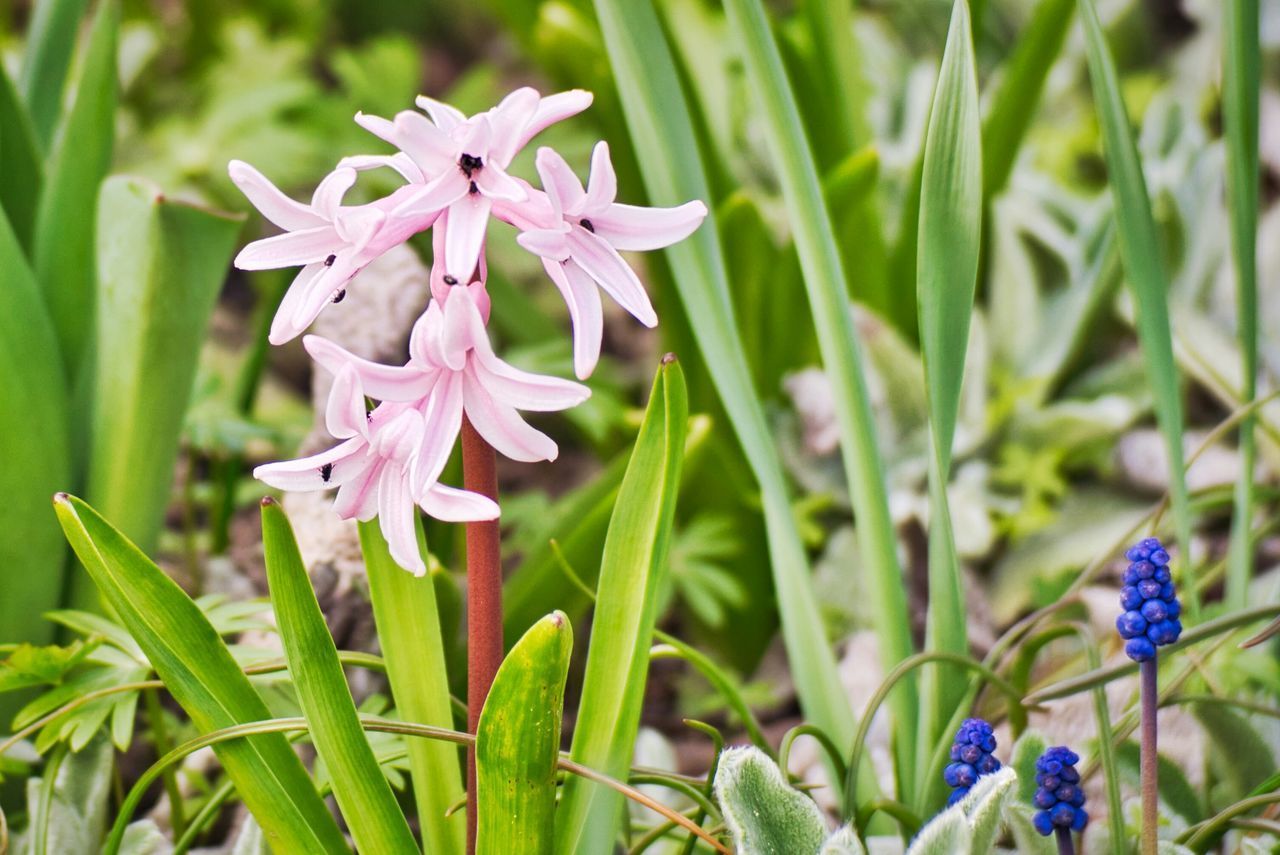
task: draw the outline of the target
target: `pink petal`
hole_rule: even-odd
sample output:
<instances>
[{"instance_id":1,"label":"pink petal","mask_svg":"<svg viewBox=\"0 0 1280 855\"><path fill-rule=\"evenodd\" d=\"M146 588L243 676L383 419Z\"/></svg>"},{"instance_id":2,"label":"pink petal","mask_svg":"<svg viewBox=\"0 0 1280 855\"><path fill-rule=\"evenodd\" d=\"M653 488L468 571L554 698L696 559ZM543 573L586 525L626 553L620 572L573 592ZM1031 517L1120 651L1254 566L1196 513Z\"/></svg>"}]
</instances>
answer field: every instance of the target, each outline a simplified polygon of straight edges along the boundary
<instances>
[{"instance_id":1,"label":"pink petal","mask_svg":"<svg viewBox=\"0 0 1280 855\"><path fill-rule=\"evenodd\" d=\"M497 519L501 513L497 504L487 497L474 493L434 483L420 498L419 504L427 514L436 519L447 522L467 522Z\"/></svg>"},{"instance_id":2,"label":"pink petal","mask_svg":"<svg viewBox=\"0 0 1280 855\"><path fill-rule=\"evenodd\" d=\"M611 205L607 210L590 218L596 234L619 250L644 251L666 247L681 241L697 229L707 214L706 206L701 201L695 201L673 208L655 208L616 204Z\"/></svg>"},{"instance_id":3,"label":"pink petal","mask_svg":"<svg viewBox=\"0 0 1280 855\"><path fill-rule=\"evenodd\" d=\"M288 197L256 169L243 161L233 160L228 164L228 171L232 180L255 208L268 220L281 228L291 231L296 231L324 225L325 221L306 206Z\"/></svg>"},{"instance_id":4,"label":"pink petal","mask_svg":"<svg viewBox=\"0 0 1280 855\"><path fill-rule=\"evenodd\" d=\"M309 326L333 300L335 296L360 270L352 262L352 254L348 252L339 252L335 257L334 264L320 267L321 272L302 295L290 319L290 324L301 331Z\"/></svg>"},{"instance_id":5,"label":"pink petal","mask_svg":"<svg viewBox=\"0 0 1280 855\"><path fill-rule=\"evenodd\" d=\"M455 371L461 371L466 364L468 352L475 346L477 341L488 339L483 320L470 292L462 287L455 287L444 305L442 329L442 352L446 366Z\"/></svg>"},{"instance_id":6,"label":"pink petal","mask_svg":"<svg viewBox=\"0 0 1280 855\"><path fill-rule=\"evenodd\" d=\"M389 143L395 146L397 133L393 122L382 117L358 111L353 120L363 128Z\"/></svg>"},{"instance_id":7,"label":"pink petal","mask_svg":"<svg viewBox=\"0 0 1280 855\"><path fill-rule=\"evenodd\" d=\"M456 144L447 133L429 121L425 116L415 111L402 111L395 116L396 145L414 160L426 176L434 176L455 167L458 153Z\"/></svg>"},{"instance_id":8,"label":"pink petal","mask_svg":"<svg viewBox=\"0 0 1280 855\"><path fill-rule=\"evenodd\" d=\"M462 153L478 157L483 161L488 161L492 137L492 127L486 116L481 115L472 119L458 129L459 139L455 148Z\"/></svg>"},{"instance_id":9,"label":"pink petal","mask_svg":"<svg viewBox=\"0 0 1280 855\"><path fill-rule=\"evenodd\" d=\"M544 434L528 425L513 407L497 403L484 387L470 364L465 373L464 404L467 417L480 435L499 452L513 460L528 462L555 459L558 453L557 444Z\"/></svg>"},{"instance_id":10,"label":"pink petal","mask_svg":"<svg viewBox=\"0 0 1280 855\"><path fill-rule=\"evenodd\" d=\"M509 165L514 156L522 146L525 131L536 114L541 100L539 93L530 87L522 87L510 93L489 114L495 140L489 153L490 158L503 168Z\"/></svg>"},{"instance_id":11,"label":"pink petal","mask_svg":"<svg viewBox=\"0 0 1280 855\"><path fill-rule=\"evenodd\" d=\"M367 423L364 393L355 366L349 363L341 366L335 377L326 406L326 427L330 434L338 438L347 438L365 434L367 430Z\"/></svg>"},{"instance_id":12,"label":"pink petal","mask_svg":"<svg viewBox=\"0 0 1280 855\"><path fill-rule=\"evenodd\" d=\"M395 169L408 183L424 183L426 179L418 165L405 152L398 152L393 155L361 155L344 157L339 162L338 166L354 169L360 171L384 167Z\"/></svg>"},{"instance_id":13,"label":"pink petal","mask_svg":"<svg viewBox=\"0 0 1280 855\"><path fill-rule=\"evenodd\" d=\"M387 463L373 456L369 456L363 469L354 477L340 487L334 500L333 509L338 516L344 519L358 519L366 522L376 516L378 508L378 488L381 472Z\"/></svg>"},{"instance_id":14,"label":"pink petal","mask_svg":"<svg viewBox=\"0 0 1280 855\"><path fill-rule=\"evenodd\" d=\"M477 193L468 195L454 202L449 206L445 244L444 269L463 283L469 282L475 269L485 236L492 203L487 197Z\"/></svg>"},{"instance_id":15,"label":"pink petal","mask_svg":"<svg viewBox=\"0 0 1280 855\"><path fill-rule=\"evenodd\" d=\"M390 211L389 215L394 218L410 217L428 214L436 214L469 193L469 182L460 171L451 169L433 179Z\"/></svg>"},{"instance_id":16,"label":"pink petal","mask_svg":"<svg viewBox=\"0 0 1280 855\"><path fill-rule=\"evenodd\" d=\"M426 568L421 556L416 535L414 503L409 491L407 480L398 466L388 465L383 469L378 487L378 508L379 526L387 542L391 556L403 568L418 576L425 575Z\"/></svg>"},{"instance_id":17,"label":"pink petal","mask_svg":"<svg viewBox=\"0 0 1280 855\"><path fill-rule=\"evenodd\" d=\"M497 357L486 337L480 336L475 340L474 359L468 363L468 371L473 373L486 390L496 401L522 410L537 411L559 411L575 406L590 397L590 390L583 385L558 378L535 374L517 369Z\"/></svg>"},{"instance_id":18,"label":"pink petal","mask_svg":"<svg viewBox=\"0 0 1280 855\"><path fill-rule=\"evenodd\" d=\"M268 338L270 343L274 345L284 344L303 332L313 318L299 324L295 320L298 310L318 287L323 285L323 274L327 269L323 264L317 263L302 268L286 292L274 316Z\"/></svg>"},{"instance_id":19,"label":"pink petal","mask_svg":"<svg viewBox=\"0 0 1280 855\"><path fill-rule=\"evenodd\" d=\"M580 379L586 379L593 371L599 357L603 332L602 307L597 286L573 261L563 264L544 259L542 265L563 296L573 325L575 374Z\"/></svg>"},{"instance_id":20,"label":"pink petal","mask_svg":"<svg viewBox=\"0 0 1280 855\"><path fill-rule=\"evenodd\" d=\"M450 131L455 127L464 123L467 119L466 115L452 106L424 95L418 95L415 102L419 108L427 112L437 127L446 132Z\"/></svg>"},{"instance_id":21,"label":"pink petal","mask_svg":"<svg viewBox=\"0 0 1280 855\"><path fill-rule=\"evenodd\" d=\"M568 228L554 228L552 229L536 229L522 232L517 235L517 242L525 249L545 259L562 262L568 259L570 255L569 245L567 240Z\"/></svg>"},{"instance_id":22,"label":"pink petal","mask_svg":"<svg viewBox=\"0 0 1280 855\"><path fill-rule=\"evenodd\" d=\"M535 164L545 190L556 212L567 216L571 211L576 212L585 198L585 192L580 181L564 159L557 152L547 147L542 147L537 152Z\"/></svg>"},{"instance_id":23,"label":"pink petal","mask_svg":"<svg viewBox=\"0 0 1280 855\"><path fill-rule=\"evenodd\" d=\"M322 490L339 486L356 476L363 469L368 445L362 437L352 437L323 452L299 459L261 465L255 468L253 474L255 478L275 488L293 492Z\"/></svg>"},{"instance_id":24,"label":"pink petal","mask_svg":"<svg viewBox=\"0 0 1280 855\"><path fill-rule=\"evenodd\" d=\"M574 229L569 238L574 260L621 306L646 326L653 327L657 322L657 316L637 276L616 251L596 235L590 234L584 229Z\"/></svg>"},{"instance_id":25,"label":"pink petal","mask_svg":"<svg viewBox=\"0 0 1280 855\"><path fill-rule=\"evenodd\" d=\"M335 343L316 335L308 335L302 340L305 349L319 365L336 375L347 367L355 370L363 393L380 401L411 402L417 401L429 394L436 380L436 375L417 366L390 366L364 359L351 353Z\"/></svg>"},{"instance_id":26,"label":"pink petal","mask_svg":"<svg viewBox=\"0 0 1280 855\"><path fill-rule=\"evenodd\" d=\"M402 464L408 463L421 444L425 428L421 414L412 408L404 409L395 404L383 404L377 409L381 410L389 408L394 415L388 419L379 419L371 415L370 426L373 432L371 439L371 447L375 454Z\"/></svg>"},{"instance_id":27,"label":"pink petal","mask_svg":"<svg viewBox=\"0 0 1280 855\"><path fill-rule=\"evenodd\" d=\"M480 192L492 200L501 200L511 202L519 202L525 200L525 192L519 183L499 168L492 166L485 166L474 174L476 184Z\"/></svg>"},{"instance_id":28,"label":"pink petal","mask_svg":"<svg viewBox=\"0 0 1280 855\"><path fill-rule=\"evenodd\" d=\"M516 151L520 150L535 136L550 125L577 114L581 112L591 105L593 98L592 92L583 90L570 90L542 98L533 116L524 129L515 148Z\"/></svg>"},{"instance_id":29,"label":"pink petal","mask_svg":"<svg viewBox=\"0 0 1280 855\"><path fill-rule=\"evenodd\" d=\"M261 270L303 265L322 261L341 247L342 241L332 227L327 224L320 227L285 233L253 242L245 246L236 257L234 263L237 268L244 270Z\"/></svg>"},{"instance_id":30,"label":"pink petal","mask_svg":"<svg viewBox=\"0 0 1280 855\"><path fill-rule=\"evenodd\" d=\"M355 183L357 175L356 170L346 167L339 167L325 177L317 187L313 195L311 207L319 215L328 220L333 220L345 195Z\"/></svg>"},{"instance_id":31,"label":"pink petal","mask_svg":"<svg viewBox=\"0 0 1280 855\"><path fill-rule=\"evenodd\" d=\"M425 427L418 453L413 463L411 479L419 494L429 485L438 479L452 452L460 430L463 407L463 386L461 374L455 372L445 372L434 391L423 414L423 420Z\"/></svg>"},{"instance_id":32,"label":"pink petal","mask_svg":"<svg viewBox=\"0 0 1280 855\"><path fill-rule=\"evenodd\" d=\"M525 193L525 198L517 202L496 201L491 215L521 231L556 227L563 222L562 215L555 211L547 194L533 187L522 179L515 178Z\"/></svg>"},{"instance_id":33,"label":"pink petal","mask_svg":"<svg viewBox=\"0 0 1280 855\"><path fill-rule=\"evenodd\" d=\"M446 367L442 346L443 328L443 311L438 300L433 299L412 328L409 347L411 359L421 369Z\"/></svg>"},{"instance_id":34,"label":"pink petal","mask_svg":"<svg viewBox=\"0 0 1280 855\"><path fill-rule=\"evenodd\" d=\"M610 159L609 148L607 142L599 141L593 150L587 193L582 205L582 214L590 216L605 212L614 201L617 191L616 174Z\"/></svg>"}]
</instances>

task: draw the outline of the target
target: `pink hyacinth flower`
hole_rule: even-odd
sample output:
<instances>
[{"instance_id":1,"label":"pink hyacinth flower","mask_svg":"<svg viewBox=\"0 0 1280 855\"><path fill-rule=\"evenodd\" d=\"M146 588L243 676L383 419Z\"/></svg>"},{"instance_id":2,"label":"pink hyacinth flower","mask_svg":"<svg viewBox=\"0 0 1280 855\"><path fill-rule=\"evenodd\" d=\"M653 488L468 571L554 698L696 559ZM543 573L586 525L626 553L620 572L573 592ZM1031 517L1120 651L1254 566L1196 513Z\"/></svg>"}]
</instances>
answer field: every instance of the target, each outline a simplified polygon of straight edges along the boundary
<instances>
[{"instance_id":1,"label":"pink hyacinth flower","mask_svg":"<svg viewBox=\"0 0 1280 855\"><path fill-rule=\"evenodd\" d=\"M580 379L588 376L597 364L602 336L602 312L596 284L645 326L654 327L658 319L638 276L621 256L618 250L650 250L665 247L684 239L700 225L707 213L706 206L698 200L673 208L650 208L616 203L616 178L606 142L598 142L593 152L589 184L586 190L564 159L551 148L539 148L536 163L550 210L539 210L537 199L525 205L507 205L499 213L524 230L517 237L520 245L542 258L544 267L566 300L574 328L575 371Z\"/></svg>"},{"instance_id":2,"label":"pink hyacinth flower","mask_svg":"<svg viewBox=\"0 0 1280 855\"><path fill-rule=\"evenodd\" d=\"M420 185L398 213L404 215L448 213L439 226L445 230L444 271L461 282L471 281L477 262L494 202L521 202L527 197L524 187L505 172L515 155L529 140L548 125L584 110L591 102L591 93L575 90L542 98L537 91L527 87L515 90L493 109L470 117L445 104L420 96L418 104L432 119L414 111L402 111L392 120L359 113L355 120L371 132L399 148L404 157L348 159L345 164L362 168L383 165L394 167L413 185Z\"/></svg>"},{"instance_id":3,"label":"pink hyacinth flower","mask_svg":"<svg viewBox=\"0 0 1280 855\"><path fill-rule=\"evenodd\" d=\"M577 405L590 396L590 389L575 382L520 371L495 356L485 329L486 296L480 283L452 288L443 305L434 299L414 327L410 343L410 363L401 367L385 366L356 357L336 344L317 336L307 336L303 343L313 358L332 372L354 367L366 392L383 401L408 403L423 414L425 430L415 461L413 480L418 485L434 482L445 465L457 439L463 414L487 442L510 459L527 462L555 459L559 450L552 439L525 422L518 411L560 411Z\"/></svg>"},{"instance_id":4,"label":"pink hyacinth flower","mask_svg":"<svg viewBox=\"0 0 1280 855\"><path fill-rule=\"evenodd\" d=\"M419 576L426 572L417 544L414 516L415 502L432 516L449 522L496 519L500 508L487 497L435 483L415 487L412 477L414 462L426 430L422 413L411 405L393 402L382 404L366 415L364 393L356 368L346 364L338 369L326 410L326 426L330 433L343 441L329 450L305 458L258 466L253 476L276 488L291 491L313 491L338 487L333 509L341 518L367 521L376 516L396 563Z\"/></svg>"},{"instance_id":5,"label":"pink hyacinth flower","mask_svg":"<svg viewBox=\"0 0 1280 855\"><path fill-rule=\"evenodd\" d=\"M409 237L432 226L436 215L397 216L393 213L414 191L403 187L388 197L363 206L342 206L341 201L356 179L356 170L341 166L320 182L309 205L300 204L279 191L266 177L245 162L234 160L228 165L231 178L266 219L285 229L287 233L251 242L236 256L235 265L244 270L271 269L303 265L280 304L269 332L270 343L278 345L289 341L306 329L326 306L343 298L347 284L368 264Z\"/></svg>"}]
</instances>

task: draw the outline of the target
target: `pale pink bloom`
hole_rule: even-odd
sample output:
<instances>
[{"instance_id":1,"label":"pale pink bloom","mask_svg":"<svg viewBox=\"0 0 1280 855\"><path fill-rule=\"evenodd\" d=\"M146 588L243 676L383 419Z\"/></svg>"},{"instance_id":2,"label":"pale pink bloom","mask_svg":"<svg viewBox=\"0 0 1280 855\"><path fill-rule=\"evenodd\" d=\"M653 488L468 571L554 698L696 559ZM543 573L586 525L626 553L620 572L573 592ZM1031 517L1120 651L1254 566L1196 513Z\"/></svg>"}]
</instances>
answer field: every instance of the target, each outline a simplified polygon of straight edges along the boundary
<instances>
[{"instance_id":1,"label":"pale pink bloom","mask_svg":"<svg viewBox=\"0 0 1280 855\"><path fill-rule=\"evenodd\" d=\"M590 374L598 359L602 334L602 310L596 284L645 326L655 326L658 318L639 279L618 250L650 250L665 247L684 239L700 225L708 212L703 202L695 201L673 208L650 208L615 203L617 184L607 144L599 141L593 152L589 184L586 190L562 157L551 148L540 148L535 163L546 192L522 204L506 204L496 213L522 230L518 237L519 244L542 258L544 267L566 300L574 328L575 371L581 379Z\"/></svg>"},{"instance_id":2,"label":"pale pink bloom","mask_svg":"<svg viewBox=\"0 0 1280 855\"><path fill-rule=\"evenodd\" d=\"M394 168L413 185L420 185L399 213L407 215L447 212L447 217L437 226L445 231L444 272L463 282L470 281L476 267L494 201L519 202L526 198L525 188L505 172L515 155L529 140L548 125L584 110L592 101L591 93L575 90L542 98L537 91L527 87L515 90L489 111L468 117L451 107L423 96L417 102L432 118L415 111L402 111L391 120L358 113L356 122L398 148L405 157L347 159L346 165L362 168L384 165Z\"/></svg>"},{"instance_id":3,"label":"pale pink bloom","mask_svg":"<svg viewBox=\"0 0 1280 855\"><path fill-rule=\"evenodd\" d=\"M353 366L366 393L382 401L407 403L423 414L425 429L414 463L413 478L415 484L431 483L438 478L456 442L464 412L479 434L496 450L511 459L528 462L556 459L558 451L555 441L523 420L519 411L560 411L577 405L590 396L589 388L571 381L524 372L499 359L493 351L485 327L487 300L482 283L451 288L445 301L433 300L414 328L410 343L410 363L401 367L387 366L361 359L332 342L316 336L305 337L304 344L311 356L330 372Z\"/></svg>"},{"instance_id":4,"label":"pale pink bloom","mask_svg":"<svg viewBox=\"0 0 1280 855\"><path fill-rule=\"evenodd\" d=\"M253 476L280 490L309 491L338 488L333 507L339 517L367 521L376 516L396 562L420 577L426 570L418 549L414 517L415 502L433 517L447 521L495 520L500 508L487 497L435 483L417 484L412 477L415 460L426 432L423 413L409 403L385 402L366 414L364 392L356 369L348 364L338 368L326 410L326 428L342 442L328 450L305 458L258 466Z\"/></svg>"},{"instance_id":5,"label":"pale pink bloom","mask_svg":"<svg viewBox=\"0 0 1280 855\"><path fill-rule=\"evenodd\" d=\"M355 169L341 166L320 182L309 205L304 205L284 195L264 176L248 164L234 159L229 165L230 176L254 206L269 220L287 232L246 245L234 260L237 267L248 270L303 266L285 295L274 318L268 338L273 345L287 342L305 330L328 303L342 300L348 283L366 266L382 254L417 233L431 227L437 217L431 213L401 216L393 213L414 191L402 187L390 196L367 205L343 206L341 201L356 179Z\"/></svg>"}]
</instances>

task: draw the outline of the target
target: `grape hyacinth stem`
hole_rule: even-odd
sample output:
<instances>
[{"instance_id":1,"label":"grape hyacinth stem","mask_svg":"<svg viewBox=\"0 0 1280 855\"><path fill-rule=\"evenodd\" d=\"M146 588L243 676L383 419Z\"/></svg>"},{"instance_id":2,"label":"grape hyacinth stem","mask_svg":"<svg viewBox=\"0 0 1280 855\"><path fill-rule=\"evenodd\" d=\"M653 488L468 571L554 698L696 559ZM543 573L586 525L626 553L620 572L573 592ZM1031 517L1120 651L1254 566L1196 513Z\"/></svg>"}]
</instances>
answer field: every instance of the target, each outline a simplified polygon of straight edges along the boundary
<instances>
[{"instance_id":1,"label":"grape hyacinth stem","mask_svg":"<svg viewBox=\"0 0 1280 855\"><path fill-rule=\"evenodd\" d=\"M1142 803L1142 820L1141 849L1142 855L1157 855L1158 784L1157 721L1158 699L1157 656L1140 664L1141 722L1141 758L1140 763Z\"/></svg>"},{"instance_id":2,"label":"grape hyacinth stem","mask_svg":"<svg viewBox=\"0 0 1280 855\"><path fill-rule=\"evenodd\" d=\"M1075 855L1075 850L1071 832L1069 828L1064 828L1060 827L1056 829L1056 838L1059 855Z\"/></svg>"},{"instance_id":3,"label":"grape hyacinth stem","mask_svg":"<svg viewBox=\"0 0 1280 855\"><path fill-rule=\"evenodd\" d=\"M503 656L501 588L500 531L498 520L466 523L468 658L468 730L475 734L480 715ZM465 416L462 423L462 452L464 488L497 501L496 455L492 446L480 436ZM467 789L469 800L467 811L467 853L475 853L476 827L479 807L477 803L475 750L473 745L467 752Z\"/></svg>"}]
</instances>

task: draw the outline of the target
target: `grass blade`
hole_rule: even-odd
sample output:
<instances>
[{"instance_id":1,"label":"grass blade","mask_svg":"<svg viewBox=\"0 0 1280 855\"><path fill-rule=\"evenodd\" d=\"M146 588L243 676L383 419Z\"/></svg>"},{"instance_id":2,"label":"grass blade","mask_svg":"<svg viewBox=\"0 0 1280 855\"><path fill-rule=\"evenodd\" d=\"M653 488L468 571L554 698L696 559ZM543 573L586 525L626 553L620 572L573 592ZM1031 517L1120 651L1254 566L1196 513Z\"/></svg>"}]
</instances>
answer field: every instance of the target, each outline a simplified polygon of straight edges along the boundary
<instances>
[{"instance_id":1,"label":"grass blade","mask_svg":"<svg viewBox=\"0 0 1280 855\"><path fill-rule=\"evenodd\" d=\"M202 733L270 718L270 712L215 631L193 601L140 550L82 500L60 493L53 502L65 535L106 601L146 654L163 683ZM297 756L282 735L270 735L221 744L215 751L246 805L260 823L277 851L320 853L347 853L346 843Z\"/></svg>"},{"instance_id":2,"label":"grass blade","mask_svg":"<svg viewBox=\"0 0 1280 855\"><path fill-rule=\"evenodd\" d=\"M782 632L798 694L807 719L839 739L851 740L855 722L837 675L835 658L826 640L804 548L792 510L788 484L760 402L752 390L751 375L733 311L719 233L708 222L688 239L666 250L686 315L697 320L699 345L731 425L759 485ZM639 159L651 203L672 204L694 198L710 199L705 167L698 149L689 110L655 11L650 4L613 0L597 0L595 6L634 146L645 155Z\"/></svg>"},{"instance_id":3,"label":"grass blade","mask_svg":"<svg viewBox=\"0 0 1280 855\"><path fill-rule=\"evenodd\" d=\"M572 652L572 632L566 616L557 611L532 626L506 656L495 678L477 726L476 743L479 812L476 848L477 855L501 855L512 852L545 855L553 850L556 801L556 783L565 684Z\"/></svg>"},{"instance_id":4,"label":"grass blade","mask_svg":"<svg viewBox=\"0 0 1280 855\"><path fill-rule=\"evenodd\" d=\"M823 121L809 129L814 139L815 148L824 165L829 168L841 162L859 147L871 141L872 135L866 113L869 91L861 69L859 48L855 36L851 0L803 0L801 10L821 85L816 97L825 103Z\"/></svg>"},{"instance_id":5,"label":"grass blade","mask_svg":"<svg viewBox=\"0 0 1280 855\"><path fill-rule=\"evenodd\" d=\"M825 368L831 380L844 466L857 525L859 546L878 637L882 662L887 670L912 654L913 649L901 569L897 558L895 532L890 518L882 465L858 343L848 301L845 274L815 166L803 133L801 121L763 5L757 0L727 0L726 9L743 51L748 78L760 100L766 134L779 174ZM894 723L910 734L915 712L910 690L903 690L894 699ZM848 745L853 733L831 731L838 744ZM896 744L906 747L910 738L901 738Z\"/></svg>"},{"instance_id":6,"label":"grass blade","mask_svg":"<svg viewBox=\"0 0 1280 855\"><path fill-rule=\"evenodd\" d=\"M418 853L416 842L359 723L357 712L330 634L300 554L289 520L275 499L263 499L261 514L266 570L273 607L291 677L318 754L328 768L334 794L359 851L385 853Z\"/></svg>"},{"instance_id":7,"label":"grass blade","mask_svg":"<svg viewBox=\"0 0 1280 855\"><path fill-rule=\"evenodd\" d=\"M999 194L1007 183L1023 140L1032 120L1049 72L1061 52L1076 0L1041 0L1005 66L1002 82L993 99L983 127L983 196L988 200Z\"/></svg>"},{"instance_id":8,"label":"grass blade","mask_svg":"<svg viewBox=\"0 0 1280 855\"><path fill-rule=\"evenodd\" d=\"M369 586L369 594L397 714L405 720L446 728L453 727L446 658L434 583L430 576L418 578L404 571L392 558L377 521L359 523L360 540ZM458 752L453 746L430 740L409 740L407 747L424 851L444 855L460 855L465 849L465 823L461 814L449 818L445 813L465 795Z\"/></svg>"},{"instance_id":9,"label":"grass blade","mask_svg":"<svg viewBox=\"0 0 1280 855\"><path fill-rule=\"evenodd\" d=\"M929 467L931 510L929 533L929 594L926 645L930 650L967 653L967 613L946 488L950 475L952 452L977 277L981 227L982 164L978 93L968 5L966 0L955 1L927 130L923 160L917 266L917 285L921 347L924 363L932 454ZM948 669L936 668L925 673L916 762L924 764L964 689L964 676Z\"/></svg>"},{"instance_id":10,"label":"grass blade","mask_svg":"<svg viewBox=\"0 0 1280 855\"><path fill-rule=\"evenodd\" d=\"M666 564L688 422L686 391L679 365L668 356L658 370L646 413L619 494L606 538L601 565L591 643L587 659L578 716L571 748L572 760L614 777L625 777L632 756L641 713L658 593ZM618 794L577 778L567 780L556 825L556 852L596 853L610 850L621 805Z\"/></svg>"},{"instance_id":11,"label":"grass blade","mask_svg":"<svg viewBox=\"0 0 1280 855\"><path fill-rule=\"evenodd\" d=\"M156 187L140 179L116 176L104 183L99 208L102 213L98 238L99 298L97 302L96 371L87 490L93 504L145 550L154 545L169 498L179 438L195 372L199 348L238 233L239 219L166 200ZM93 603L88 587L73 588L73 601L79 608Z\"/></svg>"},{"instance_id":12,"label":"grass blade","mask_svg":"<svg viewBox=\"0 0 1280 855\"><path fill-rule=\"evenodd\" d=\"M6 497L5 525L0 526L0 579L5 594L0 599L0 640L48 643L54 627L41 615L59 604L63 582L61 569L66 545L46 503L53 493L70 485L67 389L55 333L33 275L4 213L0 210L0 266L5 272L5 283L0 289L0 377L0 444L0 494Z\"/></svg>"},{"instance_id":13,"label":"grass blade","mask_svg":"<svg viewBox=\"0 0 1280 855\"><path fill-rule=\"evenodd\" d=\"M1223 118L1226 141L1227 191L1236 282L1238 338L1242 365L1241 403L1251 403L1256 397L1258 365L1258 314L1257 241L1259 162L1259 102L1260 56L1258 0L1225 0L1223 32ZM1227 608L1240 609L1247 606L1253 559L1248 530L1253 514L1253 482L1256 457L1255 418L1251 414L1241 422L1239 430L1240 473L1236 486L1230 538L1226 587Z\"/></svg>"},{"instance_id":14,"label":"grass blade","mask_svg":"<svg viewBox=\"0 0 1280 855\"><path fill-rule=\"evenodd\" d=\"M1183 435L1183 412L1177 368L1174 358L1167 293L1168 281L1146 184L1121 92L1116 70L1092 0L1079 0L1087 55L1115 210L1121 259L1135 302L1137 331L1154 400L1154 409L1167 448L1170 488L1179 552L1178 557L1189 618L1198 619L1199 599L1194 586L1189 584L1191 516L1184 469Z\"/></svg>"},{"instance_id":15,"label":"grass blade","mask_svg":"<svg viewBox=\"0 0 1280 855\"><path fill-rule=\"evenodd\" d=\"M42 149L48 149L63 106L63 91L80 25L89 0L39 0L35 4L27 39L27 48L19 78L19 85L25 102L32 116L34 129Z\"/></svg>"},{"instance_id":16,"label":"grass blade","mask_svg":"<svg viewBox=\"0 0 1280 855\"><path fill-rule=\"evenodd\" d=\"M0 67L0 156L4 159L5 167L0 173L0 204L20 244L28 254L32 248L34 223L43 174L43 158L36 141L31 119L7 73Z\"/></svg>"},{"instance_id":17,"label":"grass blade","mask_svg":"<svg viewBox=\"0 0 1280 855\"><path fill-rule=\"evenodd\" d=\"M113 149L117 95L117 50L119 14L117 0L101 0L93 25L74 102L49 162L44 189L39 200L34 239L34 267L58 332L68 376L76 377L90 348L94 319L94 233L99 187L109 168Z\"/></svg>"}]
</instances>

